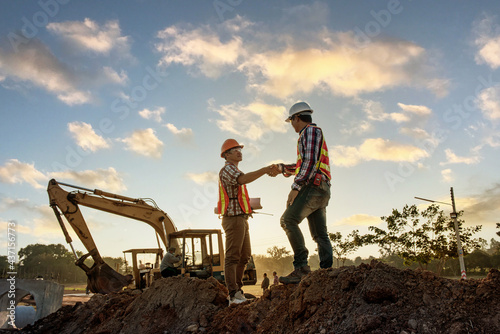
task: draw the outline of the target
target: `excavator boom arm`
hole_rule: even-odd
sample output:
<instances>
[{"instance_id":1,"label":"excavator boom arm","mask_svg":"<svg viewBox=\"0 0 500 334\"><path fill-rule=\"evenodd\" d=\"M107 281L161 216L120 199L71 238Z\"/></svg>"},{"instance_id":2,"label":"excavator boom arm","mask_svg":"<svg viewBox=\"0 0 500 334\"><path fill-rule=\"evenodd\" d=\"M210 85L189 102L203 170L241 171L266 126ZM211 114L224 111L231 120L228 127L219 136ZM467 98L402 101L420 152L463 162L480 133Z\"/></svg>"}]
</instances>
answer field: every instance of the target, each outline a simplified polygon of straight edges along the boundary
<instances>
[{"instance_id":1,"label":"excavator boom arm","mask_svg":"<svg viewBox=\"0 0 500 334\"><path fill-rule=\"evenodd\" d=\"M135 199L120 195L109 193L99 190L93 190L58 182L52 178L49 182L47 189L50 201L50 205L54 210L67 241L71 246L71 240L58 211L61 211L87 250L87 254L77 260L76 264L86 271L91 291L105 293L119 290L124 286L130 281L104 263L78 205L80 205L148 223L154 230L168 249L167 235L178 231L169 216L157 207L149 205L142 199ZM88 268L83 262L90 255L94 260L93 268ZM69 192L63 189L60 185L71 187L80 190Z\"/></svg>"}]
</instances>

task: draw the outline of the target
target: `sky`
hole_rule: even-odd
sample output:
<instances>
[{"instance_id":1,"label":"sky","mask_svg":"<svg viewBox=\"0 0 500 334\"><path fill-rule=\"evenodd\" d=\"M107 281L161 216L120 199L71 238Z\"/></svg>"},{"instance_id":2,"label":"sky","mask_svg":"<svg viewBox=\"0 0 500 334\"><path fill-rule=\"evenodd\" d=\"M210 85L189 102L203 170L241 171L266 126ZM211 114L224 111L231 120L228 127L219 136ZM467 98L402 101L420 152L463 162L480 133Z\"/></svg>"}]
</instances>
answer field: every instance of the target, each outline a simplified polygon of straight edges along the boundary
<instances>
[{"instance_id":1,"label":"sky","mask_svg":"<svg viewBox=\"0 0 500 334\"><path fill-rule=\"evenodd\" d=\"M295 163L297 135L285 120L291 105L298 101L307 101L313 109L313 121L323 129L330 156L332 175L332 195L327 211L328 230L346 236L354 230L368 234L368 226L386 227L380 218L413 203L423 210L431 203L417 200L416 196L451 204L450 190L453 186L457 210L464 210L465 226L483 225L477 236L489 241L495 234L500 214L500 9L498 1L270 1L226 0L202 1L87 1L67 0L11 1L0 2L0 256L12 250L8 244L8 227L15 225L15 252L32 243L66 243L49 203L46 188L50 179L91 189L98 189L134 198L151 198L171 217L178 230L190 228L223 228L215 212L218 174L224 163L219 154L223 141L232 137L244 145L240 169L247 173L276 162ZM250 196L261 198L262 209L249 220L253 254L265 254L272 246L291 248L279 223L293 179L265 176L247 185ZM154 230L147 224L81 207L101 255L119 257L126 249L157 247ZM349 258L379 256L376 247L366 246L351 254ZM305 220L301 225L311 255L316 251ZM67 223L76 250L86 251ZM451 205L440 205L449 214Z\"/></svg>"}]
</instances>

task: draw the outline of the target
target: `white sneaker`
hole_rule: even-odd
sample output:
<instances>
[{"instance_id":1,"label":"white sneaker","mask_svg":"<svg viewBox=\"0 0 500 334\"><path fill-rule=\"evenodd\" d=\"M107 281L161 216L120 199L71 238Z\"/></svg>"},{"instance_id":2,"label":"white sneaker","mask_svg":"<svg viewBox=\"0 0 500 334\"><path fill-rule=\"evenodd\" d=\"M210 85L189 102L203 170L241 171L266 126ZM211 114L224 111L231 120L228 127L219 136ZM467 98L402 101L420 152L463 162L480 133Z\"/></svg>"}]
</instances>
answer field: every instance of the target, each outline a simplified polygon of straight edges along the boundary
<instances>
[{"instance_id":1,"label":"white sneaker","mask_svg":"<svg viewBox=\"0 0 500 334\"><path fill-rule=\"evenodd\" d=\"M234 298L238 300L245 301L247 300L242 291L240 290L239 290L235 293Z\"/></svg>"},{"instance_id":2,"label":"white sneaker","mask_svg":"<svg viewBox=\"0 0 500 334\"><path fill-rule=\"evenodd\" d=\"M229 305L242 303L246 301L247 300L236 299L238 298L233 297L231 298L229 298Z\"/></svg>"}]
</instances>

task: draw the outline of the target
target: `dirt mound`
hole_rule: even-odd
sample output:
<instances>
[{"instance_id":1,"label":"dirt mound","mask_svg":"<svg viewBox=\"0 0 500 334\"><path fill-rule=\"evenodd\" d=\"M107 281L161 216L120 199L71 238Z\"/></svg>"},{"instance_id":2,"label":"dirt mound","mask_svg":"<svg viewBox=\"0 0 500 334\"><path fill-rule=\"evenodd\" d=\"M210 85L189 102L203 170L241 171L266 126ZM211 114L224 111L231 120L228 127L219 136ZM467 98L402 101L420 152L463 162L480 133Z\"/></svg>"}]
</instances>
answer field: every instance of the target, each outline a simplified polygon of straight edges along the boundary
<instances>
[{"instance_id":1,"label":"dirt mound","mask_svg":"<svg viewBox=\"0 0 500 334\"><path fill-rule=\"evenodd\" d=\"M24 333L50 333L69 334L92 333L145 333L182 333L188 331L196 331L203 326L207 326L213 315L219 310L227 306L227 289L214 278L203 280L192 278L173 277L159 280L142 293L138 290L102 295L95 295L86 303L77 303L74 307L67 306L27 327L19 332Z\"/></svg>"},{"instance_id":2,"label":"dirt mound","mask_svg":"<svg viewBox=\"0 0 500 334\"><path fill-rule=\"evenodd\" d=\"M227 308L217 313L211 325L209 333L399 333L500 333L500 274L498 270L492 270L484 280L456 281L438 277L429 271L400 270L373 260L370 265L364 264L357 267L345 267L337 269L318 270L309 275L297 286L277 286L268 291L257 301L236 307Z\"/></svg>"},{"instance_id":3,"label":"dirt mound","mask_svg":"<svg viewBox=\"0 0 500 334\"><path fill-rule=\"evenodd\" d=\"M299 285L274 286L259 299L227 307L227 289L214 279L205 280L178 277L160 280L143 292L126 292L94 296L87 303L63 307L57 312L20 331L22 333L183 333L190 332L223 333L394 333L402 334L425 333L500 333L500 274L498 270L492 270L485 279L460 281L445 279L426 271L400 270L373 260L372 263L358 266L318 270L305 277Z\"/></svg>"}]
</instances>

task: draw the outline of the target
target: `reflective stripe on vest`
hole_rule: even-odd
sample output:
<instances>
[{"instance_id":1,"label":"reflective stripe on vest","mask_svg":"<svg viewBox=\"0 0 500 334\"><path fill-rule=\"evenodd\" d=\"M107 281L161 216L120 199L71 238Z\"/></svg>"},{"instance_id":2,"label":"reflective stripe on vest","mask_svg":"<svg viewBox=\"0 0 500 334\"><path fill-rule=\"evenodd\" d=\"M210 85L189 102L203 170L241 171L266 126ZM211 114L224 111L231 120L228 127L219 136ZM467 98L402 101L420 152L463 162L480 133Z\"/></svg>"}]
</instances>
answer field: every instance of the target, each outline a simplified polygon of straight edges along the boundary
<instances>
[{"instance_id":1,"label":"reflective stripe on vest","mask_svg":"<svg viewBox=\"0 0 500 334\"><path fill-rule=\"evenodd\" d=\"M329 161L328 150L323 134L322 135L321 154L315 166L317 171L318 170L323 174L330 180L331 178ZM305 128L298 140L297 145L297 160L295 172L295 176L299 173L302 162L302 157L299 150L299 145L301 136L305 133ZM320 128L316 126L307 125L307 127Z\"/></svg>"},{"instance_id":2,"label":"reflective stripe on vest","mask_svg":"<svg viewBox=\"0 0 500 334\"><path fill-rule=\"evenodd\" d=\"M219 199L217 207L217 213L220 215L224 215L226 214L230 199L225 188L224 187L221 180L219 178ZM250 204L250 200L246 186L247 185L238 185L238 202L242 210L246 214L250 214L252 211Z\"/></svg>"}]
</instances>

